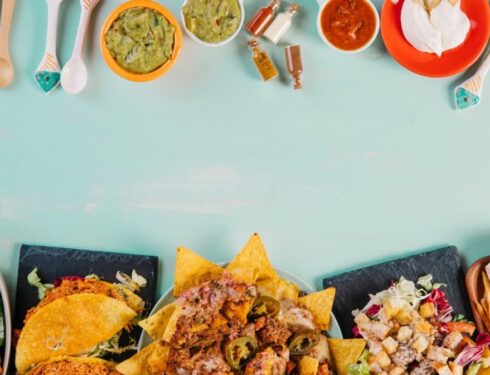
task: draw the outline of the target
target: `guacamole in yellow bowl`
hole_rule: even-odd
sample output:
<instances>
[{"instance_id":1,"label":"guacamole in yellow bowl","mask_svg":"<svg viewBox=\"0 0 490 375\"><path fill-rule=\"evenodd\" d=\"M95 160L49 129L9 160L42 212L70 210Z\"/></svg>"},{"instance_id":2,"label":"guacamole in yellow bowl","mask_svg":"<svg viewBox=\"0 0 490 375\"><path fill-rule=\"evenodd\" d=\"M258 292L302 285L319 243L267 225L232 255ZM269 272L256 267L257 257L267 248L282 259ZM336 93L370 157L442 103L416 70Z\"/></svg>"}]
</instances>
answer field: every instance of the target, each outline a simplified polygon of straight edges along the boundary
<instances>
[{"instance_id":1,"label":"guacamole in yellow bowl","mask_svg":"<svg viewBox=\"0 0 490 375\"><path fill-rule=\"evenodd\" d=\"M171 58L174 45L175 26L170 23L163 15L152 9L141 7L135 7L123 11L111 26L105 36L106 46L112 56L120 66L131 73L144 74L151 72L163 65Z\"/></svg>"}]
</instances>

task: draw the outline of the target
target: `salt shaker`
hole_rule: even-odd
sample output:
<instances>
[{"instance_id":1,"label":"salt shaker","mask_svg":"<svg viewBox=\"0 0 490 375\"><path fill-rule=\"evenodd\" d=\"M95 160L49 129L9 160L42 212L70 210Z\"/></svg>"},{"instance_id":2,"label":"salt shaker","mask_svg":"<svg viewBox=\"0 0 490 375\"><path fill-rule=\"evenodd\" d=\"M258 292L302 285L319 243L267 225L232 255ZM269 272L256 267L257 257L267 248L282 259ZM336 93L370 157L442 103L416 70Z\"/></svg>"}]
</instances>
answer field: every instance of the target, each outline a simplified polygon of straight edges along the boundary
<instances>
[{"instance_id":1,"label":"salt shaker","mask_svg":"<svg viewBox=\"0 0 490 375\"><path fill-rule=\"evenodd\" d=\"M291 26L293 17L296 15L299 9L299 5L294 3L289 7L287 11L279 14L276 17L264 33L264 37L270 40L275 44L279 41Z\"/></svg>"}]
</instances>

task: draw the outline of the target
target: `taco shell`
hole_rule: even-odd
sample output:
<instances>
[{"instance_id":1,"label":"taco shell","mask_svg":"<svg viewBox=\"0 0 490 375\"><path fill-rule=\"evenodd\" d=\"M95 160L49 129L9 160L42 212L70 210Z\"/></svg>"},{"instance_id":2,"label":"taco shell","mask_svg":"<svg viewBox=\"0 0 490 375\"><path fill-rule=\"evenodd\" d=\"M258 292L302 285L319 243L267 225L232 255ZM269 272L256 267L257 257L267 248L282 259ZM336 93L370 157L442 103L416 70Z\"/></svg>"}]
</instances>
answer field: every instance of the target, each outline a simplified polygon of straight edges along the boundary
<instances>
[{"instance_id":1,"label":"taco shell","mask_svg":"<svg viewBox=\"0 0 490 375\"><path fill-rule=\"evenodd\" d=\"M242 250L238 254L235 258L226 268L226 272L232 276L235 280L249 284L254 284L258 281L276 278L277 276L269 260L263 244L258 234L254 234Z\"/></svg>"},{"instance_id":2,"label":"taco shell","mask_svg":"<svg viewBox=\"0 0 490 375\"><path fill-rule=\"evenodd\" d=\"M335 296L335 288L329 288L324 290L301 297L298 299L299 303L309 310L312 314L318 327L322 330L330 330L330 321L331 313Z\"/></svg>"},{"instance_id":3,"label":"taco shell","mask_svg":"<svg viewBox=\"0 0 490 375\"><path fill-rule=\"evenodd\" d=\"M109 297L97 294L75 294L52 302L37 311L27 322L22 330L17 346L16 359L16 366L18 371L22 375L32 366L48 360L56 356L73 355L78 356L89 352L98 344L110 339L124 328L138 314L124 303Z\"/></svg>"},{"instance_id":4,"label":"taco shell","mask_svg":"<svg viewBox=\"0 0 490 375\"><path fill-rule=\"evenodd\" d=\"M223 268L213 263L190 250L184 247L180 247L177 249L176 262L176 266L174 280L174 296L178 297L185 291L190 288L198 286L204 282L218 278L223 274Z\"/></svg>"}]
</instances>

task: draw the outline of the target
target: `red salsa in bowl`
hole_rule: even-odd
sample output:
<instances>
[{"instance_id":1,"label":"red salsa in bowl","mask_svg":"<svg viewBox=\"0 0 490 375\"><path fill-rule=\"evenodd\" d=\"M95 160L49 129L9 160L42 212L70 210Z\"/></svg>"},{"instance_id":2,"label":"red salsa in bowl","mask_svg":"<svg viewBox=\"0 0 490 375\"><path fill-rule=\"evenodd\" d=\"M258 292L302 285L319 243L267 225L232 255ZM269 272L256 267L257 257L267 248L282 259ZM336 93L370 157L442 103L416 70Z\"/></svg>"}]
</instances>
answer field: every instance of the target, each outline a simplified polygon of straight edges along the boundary
<instances>
[{"instance_id":1,"label":"red salsa in bowl","mask_svg":"<svg viewBox=\"0 0 490 375\"><path fill-rule=\"evenodd\" d=\"M319 19L319 28L327 42L337 49L353 52L363 49L371 44L378 32L379 28L379 17L373 5L366 0L328 0L321 11Z\"/></svg>"}]
</instances>

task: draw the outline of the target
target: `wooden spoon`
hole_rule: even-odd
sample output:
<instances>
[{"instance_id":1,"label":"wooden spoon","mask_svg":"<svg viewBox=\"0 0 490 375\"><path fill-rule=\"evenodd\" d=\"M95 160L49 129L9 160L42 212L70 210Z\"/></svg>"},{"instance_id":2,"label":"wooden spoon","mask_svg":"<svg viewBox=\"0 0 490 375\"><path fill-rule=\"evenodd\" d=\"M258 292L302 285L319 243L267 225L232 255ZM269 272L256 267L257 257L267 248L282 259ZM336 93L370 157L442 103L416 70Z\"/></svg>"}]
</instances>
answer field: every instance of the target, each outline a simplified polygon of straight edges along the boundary
<instances>
[{"instance_id":1,"label":"wooden spoon","mask_svg":"<svg viewBox=\"0 0 490 375\"><path fill-rule=\"evenodd\" d=\"M485 266L490 262L490 256L479 259L479 260L474 263L468 270L466 274L466 287L471 306L472 312L474 317L475 323L479 332L488 332L478 312L475 302L479 302L483 295L484 287L483 288L482 274L485 270Z\"/></svg>"},{"instance_id":2,"label":"wooden spoon","mask_svg":"<svg viewBox=\"0 0 490 375\"><path fill-rule=\"evenodd\" d=\"M14 68L10 57L9 48L9 37L11 26L12 18L14 10L16 0L3 0L2 13L1 25L0 30L0 88L6 87L10 85L14 78Z\"/></svg>"}]
</instances>

